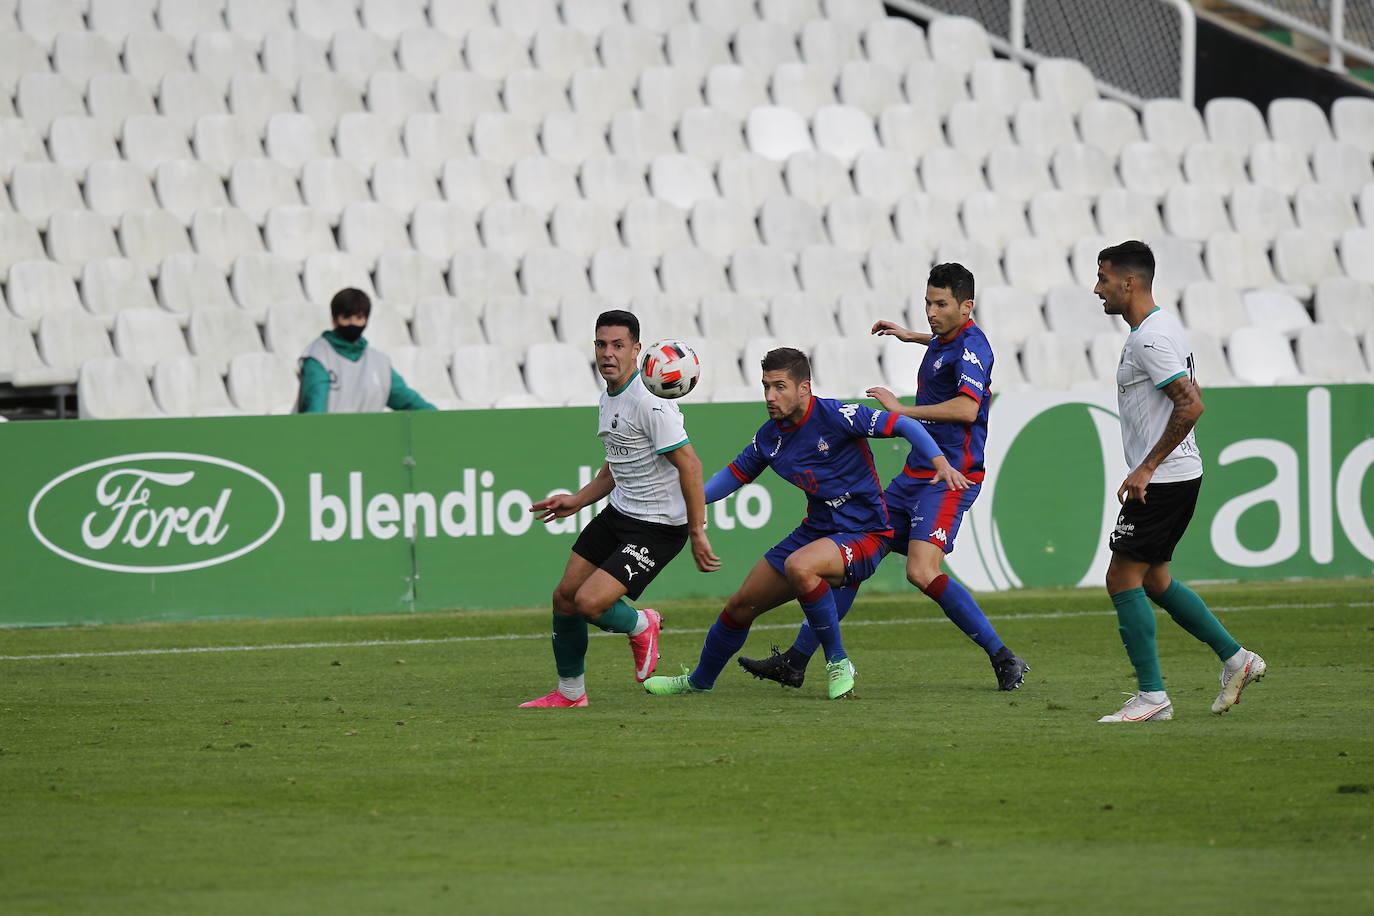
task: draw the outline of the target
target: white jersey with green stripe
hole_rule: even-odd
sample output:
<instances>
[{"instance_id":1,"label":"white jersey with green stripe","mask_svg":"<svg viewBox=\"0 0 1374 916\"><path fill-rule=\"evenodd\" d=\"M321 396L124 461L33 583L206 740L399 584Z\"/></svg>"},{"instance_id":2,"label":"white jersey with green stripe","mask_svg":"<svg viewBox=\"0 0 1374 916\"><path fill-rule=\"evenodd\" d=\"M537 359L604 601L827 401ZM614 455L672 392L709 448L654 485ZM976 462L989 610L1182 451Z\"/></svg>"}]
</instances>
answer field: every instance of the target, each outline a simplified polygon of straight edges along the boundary
<instances>
[{"instance_id":1,"label":"white jersey with green stripe","mask_svg":"<svg viewBox=\"0 0 1374 916\"><path fill-rule=\"evenodd\" d=\"M600 398L599 434L615 484L609 500L615 509L633 518L658 524L683 525L688 521L677 468L665 457L668 453L689 443L682 414L676 402L657 397L649 392L637 372L626 385L614 392L603 392Z\"/></svg>"},{"instance_id":2,"label":"white jersey with green stripe","mask_svg":"<svg viewBox=\"0 0 1374 916\"><path fill-rule=\"evenodd\" d=\"M1175 314L1156 308L1130 334L1124 346L1117 372L1118 403L1125 459L1131 468L1138 467L1163 434L1173 410L1173 401L1161 390L1178 378L1194 379L1193 356L1185 328ZM1152 478L1153 483L1188 480L1201 476L1204 468L1194 435L1191 430L1184 439L1157 468Z\"/></svg>"}]
</instances>

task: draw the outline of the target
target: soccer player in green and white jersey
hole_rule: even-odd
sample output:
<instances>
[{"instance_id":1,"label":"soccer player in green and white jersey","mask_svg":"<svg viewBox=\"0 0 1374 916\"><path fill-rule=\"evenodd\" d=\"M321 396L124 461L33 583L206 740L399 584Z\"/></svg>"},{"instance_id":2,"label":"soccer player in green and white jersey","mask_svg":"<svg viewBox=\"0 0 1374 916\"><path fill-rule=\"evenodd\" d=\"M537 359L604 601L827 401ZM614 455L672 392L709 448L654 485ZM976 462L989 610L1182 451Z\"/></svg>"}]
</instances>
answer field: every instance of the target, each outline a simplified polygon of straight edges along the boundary
<instances>
[{"instance_id":1,"label":"soccer player in green and white jersey","mask_svg":"<svg viewBox=\"0 0 1374 916\"><path fill-rule=\"evenodd\" d=\"M574 494L557 494L534 503L531 509L544 522L567 517L609 495L609 503L579 535L552 598L553 649L559 684L553 692L525 703L521 707L587 707L584 660L588 644L588 625L628 635L635 666L635 680L642 683L651 675L657 662L661 617L656 610L635 608L624 599L635 599L689 540L693 557L700 571L712 572L721 566L707 538L701 464L687 436L681 412L676 403L650 394L638 374L640 321L628 311L612 310L597 316L594 344L597 368L607 388L600 397L598 435L605 449L605 462L592 480Z\"/></svg>"},{"instance_id":2,"label":"soccer player in green and white jersey","mask_svg":"<svg viewBox=\"0 0 1374 916\"><path fill-rule=\"evenodd\" d=\"M1192 431L1204 408L1194 379L1193 358L1186 332L1178 317L1157 307L1151 294L1155 265L1153 252L1141 241L1127 241L1099 252L1095 294L1103 300L1105 314L1121 316L1131 328L1117 372L1118 402L1125 458L1132 469L1117 491L1122 510L1108 541L1112 555L1105 582L1117 612L1121 637L1137 676L1138 689L1118 712L1102 717L1099 722L1139 723L1172 719L1173 706L1164 688L1155 641L1155 621L1151 599L1188 633L1210 646L1222 661L1221 690L1211 708L1218 715L1238 703L1245 687L1266 675L1266 661L1237 643L1196 593L1170 575L1169 561L1193 514L1201 484L1204 466Z\"/></svg>"}]
</instances>

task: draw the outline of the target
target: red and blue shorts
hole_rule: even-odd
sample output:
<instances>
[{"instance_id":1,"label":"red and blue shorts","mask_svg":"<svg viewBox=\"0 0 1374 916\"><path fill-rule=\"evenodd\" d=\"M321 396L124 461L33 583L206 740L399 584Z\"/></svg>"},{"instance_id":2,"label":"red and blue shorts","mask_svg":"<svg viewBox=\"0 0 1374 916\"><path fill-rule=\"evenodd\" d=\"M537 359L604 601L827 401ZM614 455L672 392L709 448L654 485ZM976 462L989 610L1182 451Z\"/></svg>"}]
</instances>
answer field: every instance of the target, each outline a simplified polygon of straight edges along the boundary
<instances>
[{"instance_id":1,"label":"red and blue shorts","mask_svg":"<svg viewBox=\"0 0 1374 916\"><path fill-rule=\"evenodd\" d=\"M891 550L906 555L909 541L927 541L939 547L947 554L951 552L964 514L979 494L983 475L980 471L967 474L972 484L967 489L959 491L948 489L945 484L923 477L919 478L903 473L893 480L884 494L894 525Z\"/></svg>"},{"instance_id":2,"label":"red and blue shorts","mask_svg":"<svg viewBox=\"0 0 1374 916\"><path fill-rule=\"evenodd\" d=\"M831 540L840 548L845 564L844 587L856 587L872 575L891 548L884 533L845 532L838 533L814 526L809 521L805 521L764 555L764 559L781 575L785 575L785 562L790 555L808 544L823 538Z\"/></svg>"}]
</instances>

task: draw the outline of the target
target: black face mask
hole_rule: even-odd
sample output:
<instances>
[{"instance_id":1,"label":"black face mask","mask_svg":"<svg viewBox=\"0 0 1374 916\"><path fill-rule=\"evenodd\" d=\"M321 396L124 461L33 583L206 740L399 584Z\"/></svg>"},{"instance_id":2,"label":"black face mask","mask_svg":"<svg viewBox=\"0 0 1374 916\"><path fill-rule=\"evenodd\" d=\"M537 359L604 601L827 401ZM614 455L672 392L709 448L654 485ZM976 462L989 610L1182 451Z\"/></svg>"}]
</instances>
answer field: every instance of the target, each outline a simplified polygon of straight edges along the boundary
<instances>
[{"instance_id":1,"label":"black face mask","mask_svg":"<svg viewBox=\"0 0 1374 916\"><path fill-rule=\"evenodd\" d=\"M354 325L351 324L338 326L334 328L334 333L344 340L351 343L356 342L360 339L366 329L366 325Z\"/></svg>"}]
</instances>

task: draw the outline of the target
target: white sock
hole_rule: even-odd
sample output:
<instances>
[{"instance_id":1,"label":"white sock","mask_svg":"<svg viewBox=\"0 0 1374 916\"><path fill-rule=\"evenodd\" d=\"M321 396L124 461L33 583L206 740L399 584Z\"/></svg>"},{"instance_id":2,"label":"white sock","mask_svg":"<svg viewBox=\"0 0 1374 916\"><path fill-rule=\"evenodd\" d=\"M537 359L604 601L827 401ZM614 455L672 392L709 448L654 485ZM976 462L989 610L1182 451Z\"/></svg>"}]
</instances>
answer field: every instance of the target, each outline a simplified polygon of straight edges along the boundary
<instances>
[{"instance_id":1,"label":"white sock","mask_svg":"<svg viewBox=\"0 0 1374 916\"><path fill-rule=\"evenodd\" d=\"M1152 704L1160 704L1168 701L1167 693L1163 690L1157 691L1143 691L1139 694L1143 700Z\"/></svg>"},{"instance_id":2,"label":"white sock","mask_svg":"<svg viewBox=\"0 0 1374 916\"><path fill-rule=\"evenodd\" d=\"M585 694L585 675L580 675L573 677L559 677L559 691L566 699L573 700L577 700Z\"/></svg>"},{"instance_id":3,"label":"white sock","mask_svg":"<svg viewBox=\"0 0 1374 916\"><path fill-rule=\"evenodd\" d=\"M1231 671L1237 671L1243 667L1247 659L1248 655L1247 651L1243 647L1224 661L1224 666Z\"/></svg>"},{"instance_id":4,"label":"white sock","mask_svg":"<svg viewBox=\"0 0 1374 916\"><path fill-rule=\"evenodd\" d=\"M647 630L649 623L649 619L643 610L637 610L637 622L628 635L632 637L640 635Z\"/></svg>"}]
</instances>

